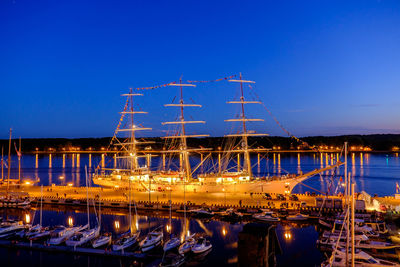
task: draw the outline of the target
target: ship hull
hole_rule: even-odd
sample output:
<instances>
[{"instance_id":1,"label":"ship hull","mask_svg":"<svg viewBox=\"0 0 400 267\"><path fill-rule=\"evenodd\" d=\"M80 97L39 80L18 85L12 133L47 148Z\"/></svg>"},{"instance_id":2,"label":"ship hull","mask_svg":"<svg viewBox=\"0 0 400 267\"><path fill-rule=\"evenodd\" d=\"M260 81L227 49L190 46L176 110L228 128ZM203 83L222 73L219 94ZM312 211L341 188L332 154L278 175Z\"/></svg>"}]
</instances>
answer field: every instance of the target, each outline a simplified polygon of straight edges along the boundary
<instances>
[{"instance_id":1,"label":"ship hull","mask_svg":"<svg viewBox=\"0 0 400 267\"><path fill-rule=\"evenodd\" d=\"M182 191L197 193L219 193L223 192L230 193L271 193L290 194L297 184L310 177L304 177L270 180L255 180L243 182L231 183L204 183L193 181L195 182L179 183L166 183L153 181L149 182L137 181L131 181L123 179L114 179L102 177L94 177L93 182L99 186L108 187L116 187L127 188L130 186L132 190L144 190L159 191Z\"/></svg>"}]
</instances>

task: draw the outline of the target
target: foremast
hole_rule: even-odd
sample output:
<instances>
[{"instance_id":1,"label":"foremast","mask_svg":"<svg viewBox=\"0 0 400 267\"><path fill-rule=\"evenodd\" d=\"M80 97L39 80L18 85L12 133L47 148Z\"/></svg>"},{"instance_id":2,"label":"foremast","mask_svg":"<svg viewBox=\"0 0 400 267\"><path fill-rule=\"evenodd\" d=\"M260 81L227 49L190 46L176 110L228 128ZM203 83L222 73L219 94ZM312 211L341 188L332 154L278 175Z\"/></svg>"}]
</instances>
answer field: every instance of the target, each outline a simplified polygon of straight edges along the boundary
<instances>
[{"instance_id":1,"label":"foremast","mask_svg":"<svg viewBox=\"0 0 400 267\"><path fill-rule=\"evenodd\" d=\"M244 154L244 164L243 168L251 178L253 177L252 170L248 140L248 136L266 136L269 134L257 133L248 130L246 122L251 122L264 121L263 119L251 118L247 118L245 114L245 104L263 104L259 101L246 101L244 95L244 91L243 84L246 83L253 84L256 82L248 80L243 80L241 72L238 79L230 79L229 82L235 82L240 83L240 101L228 101L227 104L240 104L241 108L241 113L238 119L229 119L224 121L229 122L242 122L242 129L241 133L235 134L225 135L228 137L241 137L242 139L241 148Z\"/></svg>"},{"instance_id":2,"label":"foremast","mask_svg":"<svg viewBox=\"0 0 400 267\"><path fill-rule=\"evenodd\" d=\"M127 128L117 129L115 133L125 132L129 132L129 137L122 143L117 137L116 139L118 143L116 145L121 146L121 150L127 155L125 156L117 156L117 158L125 158L129 159L129 168L132 174L139 168L138 159L138 152L137 145L143 144L148 142L141 142L136 140L136 131L151 130L153 129L135 125L134 116L136 114L147 114L148 112L143 111L134 109L134 103L133 98L137 96L143 96L143 94L133 92L132 87L128 94L124 94L120 95L128 98L129 104L128 108L119 113L124 116L129 114L129 122Z\"/></svg>"},{"instance_id":3,"label":"foremast","mask_svg":"<svg viewBox=\"0 0 400 267\"><path fill-rule=\"evenodd\" d=\"M172 83L168 86L178 86L180 89L180 97L179 104L167 104L163 106L168 107L180 107L180 113L179 120L175 121L163 122L162 125L174 124L180 125L180 135L174 136L167 136L163 138L173 138L180 139L180 149L177 151L168 151L173 153L178 151L181 155L184 163L180 167L180 171L183 175L186 182L192 179L192 172L189 157L189 153L199 149L189 149L187 145L187 138L192 137L205 137L209 136L208 134L194 135L187 135L186 130L185 124L194 124L205 123L205 121L191 121L185 120L184 113L184 107L203 107L198 104L189 104L184 102L183 95L183 87L197 87L193 84L186 84L182 83L182 79L180 79L179 83Z\"/></svg>"}]
</instances>

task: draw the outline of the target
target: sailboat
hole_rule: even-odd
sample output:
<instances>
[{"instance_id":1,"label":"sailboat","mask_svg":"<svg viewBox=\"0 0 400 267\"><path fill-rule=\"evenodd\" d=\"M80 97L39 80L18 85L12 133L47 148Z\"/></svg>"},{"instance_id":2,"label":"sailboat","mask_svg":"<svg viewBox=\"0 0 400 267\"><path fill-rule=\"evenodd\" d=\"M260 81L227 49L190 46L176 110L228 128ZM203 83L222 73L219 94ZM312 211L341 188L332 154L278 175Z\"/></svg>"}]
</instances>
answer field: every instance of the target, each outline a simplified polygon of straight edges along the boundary
<instances>
[{"instance_id":1,"label":"sailboat","mask_svg":"<svg viewBox=\"0 0 400 267\"><path fill-rule=\"evenodd\" d=\"M177 248L181 243L180 239L171 233L170 236L169 240L166 242L165 243L163 247L164 252ZM168 230L171 231L172 231L172 207L171 194L171 190L170 192L170 198L169 203L170 207L169 214L169 226Z\"/></svg>"},{"instance_id":2,"label":"sailboat","mask_svg":"<svg viewBox=\"0 0 400 267\"><path fill-rule=\"evenodd\" d=\"M111 244L112 237L110 233L103 233L105 234L101 234L96 238L92 241L92 246L93 248L97 248ZM99 226L98 226L101 230L101 218L101 197L99 197L99 220L98 218Z\"/></svg>"},{"instance_id":3,"label":"sailboat","mask_svg":"<svg viewBox=\"0 0 400 267\"><path fill-rule=\"evenodd\" d=\"M30 240L35 241L33 240L38 240L43 239L49 237L52 231L48 228L50 227L43 227L42 224L43 197L43 184L41 187L41 192L40 211L39 224L31 227L30 228L25 234L25 237Z\"/></svg>"},{"instance_id":4,"label":"sailboat","mask_svg":"<svg viewBox=\"0 0 400 267\"><path fill-rule=\"evenodd\" d=\"M7 175L6 186L7 184L6 192L6 196L4 197L0 197L0 207L4 207L25 208L30 206L31 202L29 198L27 197L23 198L15 196L10 195L9 192L10 183L13 184L20 184L21 182L21 143L20 145L19 152L17 149L16 151L18 154L18 163L19 161L18 170L19 175L18 179L11 179L10 170L11 172L11 147L12 133L12 129L10 129L9 136L8 158ZM3 160L3 150L2 153L2 177L1 184L5 184L3 170L3 165L5 165L4 161Z\"/></svg>"},{"instance_id":5,"label":"sailboat","mask_svg":"<svg viewBox=\"0 0 400 267\"><path fill-rule=\"evenodd\" d=\"M191 249L194 254L200 254L210 250L211 248L212 250L212 245L210 241L203 237L200 237L197 241L193 246L192 249Z\"/></svg>"},{"instance_id":6,"label":"sailboat","mask_svg":"<svg viewBox=\"0 0 400 267\"><path fill-rule=\"evenodd\" d=\"M163 232L160 226L159 228L152 231L140 242L140 247L143 252L146 252L151 250L158 246L162 243L163 239Z\"/></svg>"},{"instance_id":7,"label":"sailboat","mask_svg":"<svg viewBox=\"0 0 400 267\"><path fill-rule=\"evenodd\" d=\"M386 260L374 257L363 251L356 248L354 255L354 266L376 267L385 266L395 266L399 267L400 264ZM329 259L321 264L322 267L337 267L351 265L352 258L351 253L348 258L348 263L346 264L346 248L338 248Z\"/></svg>"},{"instance_id":8,"label":"sailboat","mask_svg":"<svg viewBox=\"0 0 400 267\"><path fill-rule=\"evenodd\" d=\"M88 186L88 178L86 166L85 165L86 181L87 201L87 217L88 221L87 226L84 230L77 232L66 241L66 245L75 247L83 245L94 239L98 237L100 233L100 228L98 224L97 227L91 229L90 226L90 214L89 207Z\"/></svg>"},{"instance_id":9,"label":"sailboat","mask_svg":"<svg viewBox=\"0 0 400 267\"><path fill-rule=\"evenodd\" d=\"M140 167L137 160L140 155L136 145L144 143L135 139L135 132L141 130L150 130L150 128L141 127L133 124L133 114L146 112L125 108L121 115L131 114L131 120L130 127L121 129L117 127L117 133L124 132L131 132L131 138L121 142L114 137L115 146L120 146L122 155L115 159L130 159L129 164L132 168L103 168L101 172L97 172L93 178L95 184L107 187L127 187L130 180L134 190L155 190L166 191L170 188L175 191L183 192L185 186L188 192L205 193L220 193L222 187L226 193L273 193L290 194L296 185L313 176L340 166L341 162L327 167L296 175L289 175L260 179L253 175L250 157L251 153L262 151L249 147L248 138L252 136L264 136L268 134L256 133L248 129L248 122L264 121L262 119L248 118L245 113L245 106L249 104L261 104L261 101L247 101L244 96L244 85L254 83L253 81L245 80L241 74L239 79L230 79L229 82L240 84L240 99L227 102L231 104L239 104L241 108L240 118L228 119L227 122L240 122L242 125L240 133L231 134L226 137L238 137L242 140L237 147L224 152L244 155L244 165L241 169L238 161L238 171L222 170L220 167L217 173L206 172L193 177L198 166L192 170L189 159L189 154L197 152L202 153L211 150L203 148L189 149L186 144L186 138L207 137L203 134L193 135L186 135L185 126L189 124L206 123L202 121L187 121L183 116L183 108L194 107L201 107L201 105L183 102L182 89L186 87L196 87L191 83L184 84L181 79L178 83L172 83L168 85L180 87L180 102L164 105L168 107L178 107L181 111L181 117L176 121L163 122L164 125L179 125L181 129L180 135L164 137L168 140L181 140L180 144L172 146L168 149L161 151L163 155L163 162L166 154L179 154L180 160L180 166L179 171L167 170L150 171L150 164L144 167ZM128 95L128 104L133 105L133 101L129 97L143 94L133 94L132 89ZM205 159L199 165L204 164Z\"/></svg>"},{"instance_id":10,"label":"sailboat","mask_svg":"<svg viewBox=\"0 0 400 267\"><path fill-rule=\"evenodd\" d=\"M78 232L85 230L88 226L89 225L67 227L63 225L60 225L55 227L55 228L51 234L50 238L47 243L50 245L59 245L61 244L74 235Z\"/></svg>"},{"instance_id":11,"label":"sailboat","mask_svg":"<svg viewBox=\"0 0 400 267\"><path fill-rule=\"evenodd\" d=\"M137 243L140 235L140 231L138 231L134 233L132 231L132 224L131 203L131 189L129 185L129 231L120 236L115 242L111 248L115 251L122 251L131 247ZM135 210L136 216L137 218L137 213L136 206L135 204Z\"/></svg>"}]
</instances>

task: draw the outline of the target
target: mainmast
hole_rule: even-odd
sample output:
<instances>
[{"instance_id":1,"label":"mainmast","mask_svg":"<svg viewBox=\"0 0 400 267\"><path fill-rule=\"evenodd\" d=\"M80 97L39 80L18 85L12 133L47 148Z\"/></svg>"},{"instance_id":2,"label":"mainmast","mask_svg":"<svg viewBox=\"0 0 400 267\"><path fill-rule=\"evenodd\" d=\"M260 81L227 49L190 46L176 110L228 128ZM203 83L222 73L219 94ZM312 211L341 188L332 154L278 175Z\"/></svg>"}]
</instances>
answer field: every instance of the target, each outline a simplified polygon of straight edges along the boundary
<instances>
[{"instance_id":1,"label":"mainmast","mask_svg":"<svg viewBox=\"0 0 400 267\"><path fill-rule=\"evenodd\" d=\"M135 96L143 96L143 94L133 93L132 88L128 94L122 94L122 96L128 97L129 105L127 109L119 113L122 114L129 114L130 116L129 122L130 126L126 126L129 128L118 129L117 132L128 132L130 135L127 142L119 142L119 140L117 145L122 146L122 149L129 154L126 156L120 156L117 158L127 158L131 159L130 162L130 168L132 173L139 167L138 164L137 145L143 143L136 140L136 131L145 130L152 130L152 128L138 127L140 126L135 125L134 120L134 114L147 114L147 112L134 109L134 105L133 98Z\"/></svg>"},{"instance_id":2,"label":"mainmast","mask_svg":"<svg viewBox=\"0 0 400 267\"><path fill-rule=\"evenodd\" d=\"M245 104L261 104L261 101L246 101L244 95L243 83L255 83L254 81L246 80L242 80L242 75L240 72L239 80L235 79L228 80L231 82L236 82L240 83L240 91L241 95L240 97L240 101L227 101L228 104L241 104L241 111L240 118L236 119L229 119L224 121L229 122L242 122L242 132L238 134L225 135L230 137L237 136L242 137L241 148L244 153L244 164L243 169L245 169L248 175L252 178L252 170L251 165L249 148L248 141L248 136L265 136L269 134L262 134L254 133L254 131L249 131L247 128L246 122L263 121L265 120L261 119L247 118L245 115Z\"/></svg>"},{"instance_id":3,"label":"mainmast","mask_svg":"<svg viewBox=\"0 0 400 267\"><path fill-rule=\"evenodd\" d=\"M205 121L186 121L184 115L184 107L201 107L201 105L195 104L185 104L183 98L183 87L197 87L192 84L183 84L181 78L179 83L170 84L170 86L180 86L180 99L179 104L167 104L163 106L170 107L180 107L180 117L178 121L163 122L162 125L171 124L181 124L181 134L178 136L168 136L164 138L178 138L181 140L180 145L180 152L182 156L184 162L180 167L180 171L185 174L185 180L188 180L192 178L192 173L189 158L189 152L196 149L188 149L187 144L187 137L206 137L210 135L187 135L186 132L185 124L205 123Z\"/></svg>"}]
</instances>

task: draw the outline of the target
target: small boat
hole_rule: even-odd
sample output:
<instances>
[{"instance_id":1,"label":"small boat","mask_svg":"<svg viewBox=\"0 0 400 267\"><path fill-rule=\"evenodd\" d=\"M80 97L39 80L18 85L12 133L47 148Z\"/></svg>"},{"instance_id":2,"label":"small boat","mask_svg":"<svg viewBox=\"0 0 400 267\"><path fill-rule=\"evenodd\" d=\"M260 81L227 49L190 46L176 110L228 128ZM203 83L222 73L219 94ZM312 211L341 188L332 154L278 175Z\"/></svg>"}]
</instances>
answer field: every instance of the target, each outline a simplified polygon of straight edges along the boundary
<instances>
[{"instance_id":1,"label":"small boat","mask_svg":"<svg viewBox=\"0 0 400 267\"><path fill-rule=\"evenodd\" d=\"M357 217L354 221L354 228L356 233L359 233L364 234L369 237L377 238L381 236L380 235L379 233L374 231L371 226L366 225L363 219L357 219ZM340 233L340 232L343 227L343 220L335 220L334 226L333 227L332 232L336 233Z\"/></svg>"},{"instance_id":2,"label":"small boat","mask_svg":"<svg viewBox=\"0 0 400 267\"><path fill-rule=\"evenodd\" d=\"M140 232L137 232L133 234L129 231L128 232L121 235L119 239L118 238L112 246L112 250L117 251L128 249L130 247L131 247L137 243Z\"/></svg>"},{"instance_id":3,"label":"small boat","mask_svg":"<svg viewBox=\"0 0 400 267\"><path fill-rule=\"evenodd\" d=\"M14 232L21 229L25 228L25 226L22 221L5 221L0 224L0 235L5 234L10 232Z\"/></svg>"},{"instance_id":4,"label":"small boat","mask_svg":"<svg viewBox=\"0 0 400 267\"><path fill-rule=\"evenodd\" d=\"M376 267L387 266L400 266L398 263L396 263L374 257L363 251L357 249L355 252L355 257L354 261L356 266ZM321 264L322 267L333 267L346 266L346 248L338 248L328 260ZM352 256L350 252L348 256L349 265L351 265L351 258Z\"/></svg>"},{"instance_id":5,"label":"small boat","mask_svg":"<svg viewBox=\"0 0 400 267\"><path fill-rule=\"evenodd\" d=\"M22 208L26 208L30 207L31 201L29 198L0 198L0 207L5 207Z\"/></svg>"},{"instance_id":6,"label":"small boat","mask_svg":"<svg viewBox=\"0 0 400 267\"><path fill-rule=\"evenodd\" d=\"M209 218L213 216L214 216L214 211L213 213L210 209L206 208L201 208L197 209L191 210L190 211L192 215L192 216L197 217L202 217Z\"/></svg>"},{"instance_id":7,"label":"small boat","mask_svg":"<svg viewBox=\"0 0 400 267\"><path fill-rule=\"evenodd\" d=\"M77 232L72 236L68 239L66 241L66 245L75 247L77 246L81 246L94 239L98 237L99 235L100 228L98 227L94 227L96 228L82 230L82 231Z\"/></svg>"},{"instance_id":8,"label":"small boat","mask_svg":"<svg viewBox=\"0 0 400 267\"><path fill-rule=\"evenodd\" d=\"M363 235L355 235L355 247L358 249L363 249L388 250L398 248L400 247L400 245L396 245L388 242L376 241L370 240L366 235L362 234ZM317 239L317 244L321 246L326 246L329 248L336 245L337 244L342 247L346 247L346 236L342 234L340 237L340 239L338 243L339 236L335 234L333 234L329 237L323 237L318 240Z\"/></svg>"},{"instance_id":9,"label":"small boat","mask_svg":"<svg viewBox=\"0 0 400 267\"><path fill-rule=\"evenodd\" d=\"M254 219L262 221L271 222L279 222L280 220L280 218L272 215L274 215L273 212L264 212L260 214L254 214L253 217Z\"/></svg>"},{"instance_id":10,"label":"small boat","mask_svg":"<svg viewBox=\"0 0 400 267\"><path fill-rule=\"evenodd\" d=\"M42 240L47 238L51 236L52 231L53 230L48 227L44 227L40 226L35 232L32 232L27 235L25 235L29 240L33 241Z\"/></svg>"},{"instance_id":11,"label":"small boat","mask_svg":"<svg viewBox=\"0 0 400 267\"><path fill-rule=\"evenodd\" d=\"M180 239L171 235L170 239L165 243L163 249L165 252L176 248L179 247L179 246L181 243Z\"/></svg>"},{"instance_id":12,"label":"small boat","mask_svg":"<svg viewBox=\"0 0 400 267\"><path fill-rule=\"evenodd\" d=\"M111 240L112 240L111 234L107 233L101 235L92 241L92 247L94 248L98 248L103 246L107 246L111 244Z\"/></svg>"},{"instance_id":13,"label":"small boat","mask_svg":"<svg viewBox=\"0 0 400 267\"><path fill-rule=\"evenodd\" d=\"M195 243L196 243L195 234L193 234L191 235L186 237L183 243L180 245L178 250L179 254L183 255L191 251Z\"/></svg>"},{"instance_id":14,"label":"small boat","mask_svg":"<svg viewBox=\"0 0 400 267\"><path fill-rule=\"evenodd\" d=\"M51 234L51 238L49 239L48 244L53 245L59 245L71 237L76 233L85 229L89 226L87 225L83 226L69 227L61 226L57 226Z\"/></svg>"},{"instance_id":15,"label":"small boat","mask_svg":"<svg viewBox=\"0 0 400 267\"><path fill-rule=\"evenodd\" d=\"M299 214L287 216L286 219L290 221L304 221L309 219L309 216L307 215L303 215L305 214L297 213Z\"/></svg>"},{"instance_id":16,"label":"small boat","mask_svg":"<svg viewBox=\"0 0 400 267\"><path fill-rule=\"evenodd\" d=\"M147 235L145 239L140 242L141 251L146 252L156 247L161 244L163 237L163 232L161 231L152 231Z\"/></svg>"},{"instance_id":17,"label":"small boat","mask_svg":"<svg viewBox=\"0 0 400 267\"><path fill-rule=\"evenodd\" d=\"M212 247L212 245L210 241L203 237L202 237L197 240L197 242L193 245L192 250L192 252L195 254L200 254L205 252L211 249Z\"/></svg>"},{"instance_id":18,"label":"small boat","mask_svg":"<svg viewBox=\"0 0 400 267\"><path fill-rule=\"evenodd\" d=\"M242 219L243 218L243 214L240 212L235 211L233 208L230 208L225 211L221 213L220 212L220 216L225 220L232 221L237 221Z\"/></svg>"}]
</instances>

